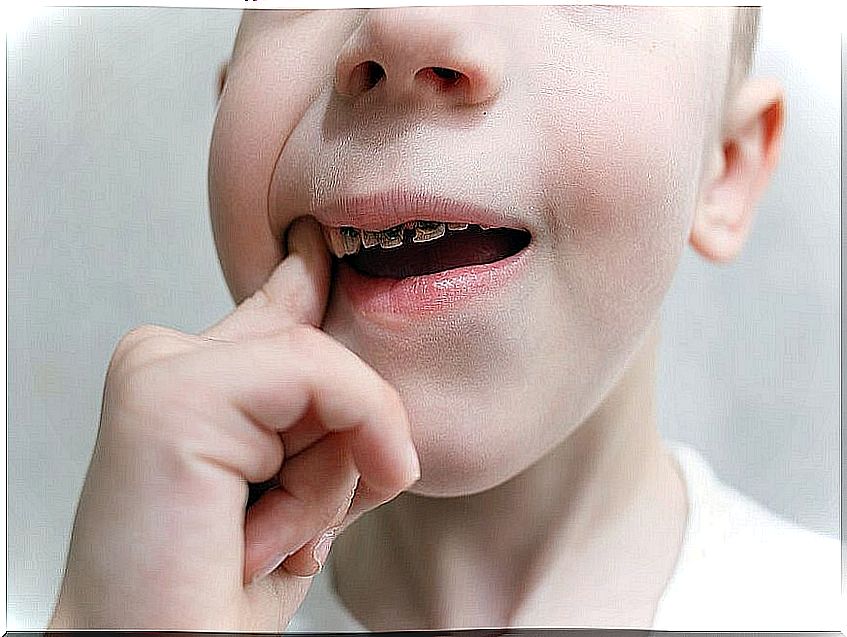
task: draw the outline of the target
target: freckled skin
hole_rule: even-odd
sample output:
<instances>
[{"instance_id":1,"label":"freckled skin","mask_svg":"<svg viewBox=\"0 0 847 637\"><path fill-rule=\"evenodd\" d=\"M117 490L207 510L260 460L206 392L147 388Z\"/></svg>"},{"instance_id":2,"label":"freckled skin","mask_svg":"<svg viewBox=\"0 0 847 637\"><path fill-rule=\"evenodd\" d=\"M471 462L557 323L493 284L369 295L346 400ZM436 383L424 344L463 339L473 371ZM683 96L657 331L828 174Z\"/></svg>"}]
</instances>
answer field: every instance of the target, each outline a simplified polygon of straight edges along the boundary
<instances>
[{"instance_id":1,"label":"freckled skin","mask_svg":"<svg viewBox=\"0 0 847 637\"><path fill-rule=\"evenodd\" d=\"M653 322L689 235L706 141L714 132L726 70L727 11L719 9L539 7L457 7L384 10L253 12L245 15L219 108L211 151L210 188L215 237L228 283L238 300L253 292L281 258L279 236L314 200L349 192L370 192L396 185L422 188L494 207L532 231L535 255L523 280L491 299L481 299L455 313L390 329L356 316L336 289L331 297L323 329L368 362L401 393L410 415L424 474L414 492L442 496L480 492L515 476L565 440L610 393ZM437 91L431 76L418 71L437 66L460 71L468 78L465 87ZM369 60L379 62L385 76L371 88L361 72Z\"/></svg>"}]
</instances>

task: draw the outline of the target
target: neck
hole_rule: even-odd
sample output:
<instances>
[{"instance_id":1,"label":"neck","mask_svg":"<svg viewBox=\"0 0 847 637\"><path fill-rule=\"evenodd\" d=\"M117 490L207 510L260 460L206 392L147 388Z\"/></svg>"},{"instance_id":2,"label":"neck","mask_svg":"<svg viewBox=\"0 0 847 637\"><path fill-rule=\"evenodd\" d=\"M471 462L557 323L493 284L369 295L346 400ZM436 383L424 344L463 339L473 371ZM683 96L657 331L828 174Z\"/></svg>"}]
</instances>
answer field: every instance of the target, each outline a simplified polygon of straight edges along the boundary
<instances>
[{"instance_id":1,"label":"neck","mask_svg":"<svg viewBox=\"0 0 847 637\"><path fill-rule=\"evenodd\" d=\"M526 625L628 626L649 628L659 598L671 574L681 545L686 513L684 486L663 446L657 429L653 396L658 329L656 324L619 382L598 409L561 444L524 472L496 487L471 496L447 498L424 497L406 492L360 519L335 541L331 560L337 592L351 613L370 630L433 629Z\"/></svg>"}]
</instances>

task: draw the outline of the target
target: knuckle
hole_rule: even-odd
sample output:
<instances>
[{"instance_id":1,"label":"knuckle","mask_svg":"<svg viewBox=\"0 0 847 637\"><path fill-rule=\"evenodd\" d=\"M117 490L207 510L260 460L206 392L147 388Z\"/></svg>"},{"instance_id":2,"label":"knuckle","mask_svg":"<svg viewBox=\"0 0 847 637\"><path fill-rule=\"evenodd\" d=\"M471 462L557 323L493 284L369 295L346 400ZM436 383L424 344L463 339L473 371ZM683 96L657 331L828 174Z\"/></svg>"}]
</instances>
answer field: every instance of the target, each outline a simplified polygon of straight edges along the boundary
<instances>
[{"instance_id":1,"label":"knuckle","mask_svg":"<svg viewBox=\"0 0 847 637\"><path fill-rule=\"evenodd\" d=\"M112 355L109 366L109 373L124 373L137 367L141 367L150 362L169 355L178 351L178 343L184 343L185 340L180 332L163 326L146 324L134 327L120 339Z\"/></svg>"},{"instance_id":2,"label":"knuckle","mask_svg":"<svg viewBox=\"0 0 847 637\"><path fill-rule=\"evenodd\" d=\"M270 295L264 287L258 289L251 295L242 301L239 307L246 310L251 311L261 310L271 305L272 303L272 299Z\"/></svg>"},{"instance_id":3,"label":"knuckle","mask_svg":"<svg viewBox=\"0 0 847 637\"><path fill-rule=\"evenodd\" d=\"M149 441L167 441L168 445L185 443L195 435L198 427L207 420L207 416L217 409L215 401L194 377L178 366L156 362L151 362L123 372L108 380L106 388L106 402L114 416L111 424L133 436L142 436Z\"/></svg>"},{"instance_id":4,"label":"knuckle","mask_svg":"<svg viewBox=\"0 0 847 637\"><path fill-rule=\"evenodd\" d=\"M151 337L155 326L145 324L136 326L122 336L116 346L112 357L113 361L121 360L138 347L138 345Z\"/></svg>"},{"instance_id":5,"label":"knuckle","mask_svg":"<svg viewBox=\"0 0 847 637\"><path fill-rule=\"evenodd\" d=\"M134 327L122 337L119 346L132 348L145 341L155 337L173 333L171 329L166 327L152 324L143 324Z\"/></svg>"},{"instance_id":6,"label":"knuckle","mask_svg":"<svg viewBox=\"0 0 847 637\"><path fill-rule=\"evenodd\" d=\"M185 353L185 342L181 334L167 328L145 325L132 330L121 340L112 357L106 375L105 397L126 412L148 414L152 412L169 413L193 411L211 402L203 388L199 371L201 366L197 361L175 356ZM144 417L143 422L151 419Z\"/></svg>"},{"instance_id":7,"label":"knuckle","mask_svg":"<svg viewBox=\"0 0 847 637\"><path fill-rule=\"evenodd\" d=\"M189 481L197 467L212 464L232 472L234 466L260 466L258 470L265 473L282 462L274 462L283 452L280 438L267 436L259 439L231 419L239 417L230 396L224 389L232 360L221 356L220 352L199 346L181 333L156 326L140 326L126 335L115 352L122 361L107 372L100 426L111 449L135 450L165 462L171 475ZM266 455L258 464L255 457L258 448Z\"/></svg>"},{"instance_id":8,"label":"knuckle","mask_svg":"<svg viewBox=\"0 0 847 637\"><path fill-rule=\"evenodd\" d=\"M129 365L125 364L112 370L107 376L107 394L124 410L132 412L147 411L154 405L161 406L167 397L169 392L162 378L162 374L152 364L142 365Z\"/></svg>"}]
</instances>

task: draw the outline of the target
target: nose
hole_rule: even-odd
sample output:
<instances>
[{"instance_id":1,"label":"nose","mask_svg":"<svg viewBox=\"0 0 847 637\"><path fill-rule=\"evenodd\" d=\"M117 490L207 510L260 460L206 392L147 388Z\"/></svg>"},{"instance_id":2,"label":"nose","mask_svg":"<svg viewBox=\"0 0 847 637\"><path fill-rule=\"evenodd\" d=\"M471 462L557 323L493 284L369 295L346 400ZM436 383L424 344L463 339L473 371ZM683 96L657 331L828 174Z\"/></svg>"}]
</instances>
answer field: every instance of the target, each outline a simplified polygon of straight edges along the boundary
<instances>
[{"instance_id":1,"label":"nose","mask_svg":"<svg viewBox=\"0 0 847 637\"><path fill-rule=\"evenodd\" d=\"M359 25L340 51L336 64L335 87L338 93L354 100L370 94L374 99L393 100L399 102L444 102L457 105L482 105L494 99L503 87L505 46L492 30L474 12L480 7L414 7L410 8L384 8L367 10Z\"/></svg>"}]
</instances>

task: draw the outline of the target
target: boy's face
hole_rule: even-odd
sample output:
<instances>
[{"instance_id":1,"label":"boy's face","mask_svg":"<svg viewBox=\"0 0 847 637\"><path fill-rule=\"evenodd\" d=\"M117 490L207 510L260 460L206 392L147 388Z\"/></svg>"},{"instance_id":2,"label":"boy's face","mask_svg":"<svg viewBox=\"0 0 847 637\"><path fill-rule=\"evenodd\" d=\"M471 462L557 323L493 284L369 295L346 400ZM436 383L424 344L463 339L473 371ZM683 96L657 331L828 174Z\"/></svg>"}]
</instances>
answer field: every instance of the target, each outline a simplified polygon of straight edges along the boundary
<instances>
[{"instance_id":1,"label":"boy's face","mask_svg":"<svg viewBox=\"0 0 847 637\"><path fill-rule=\"evenodd\" d=\"M515 271L458 299L449 290L424 307L419 300L395 299L394 311L353 299L349 282L335 275L323 329L364 359L400 392L408 409L424 474L414 491L432 495L472 494L519 473L568 436L608 396L653 323L689 235L705 159L717 130L728 64L731 8L700 8L538 6L474 7L255 12L245 15L221 100L211 150L210 189L216 239L227 280L238 301L257 290L282 258L282 236L293 219L312 212L327 225L365 226L360 218L321 217L320 208L343 197L381 193L394 189L439 196L492 210L500 226L527 229L532 238ZM465 77L455 85L425 69L451 68Z\"/></svg>"}]
</instances>

